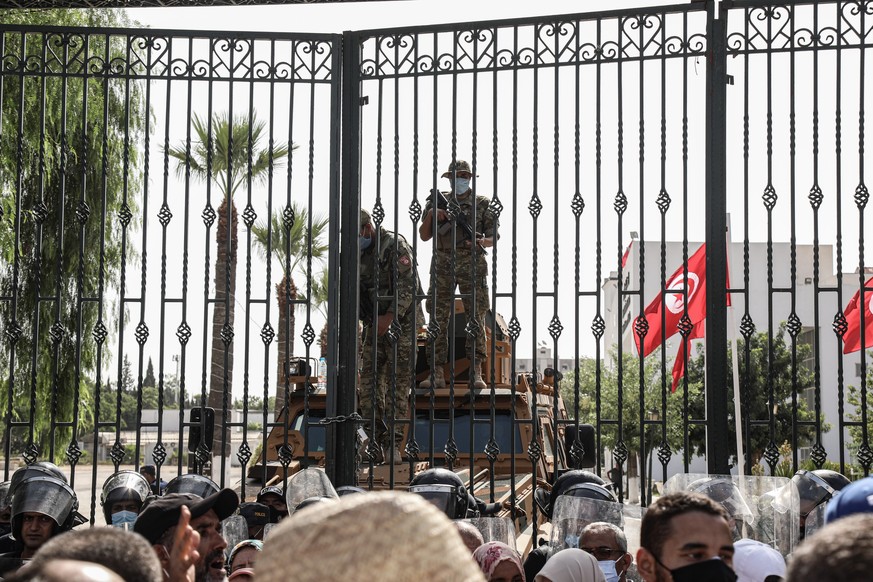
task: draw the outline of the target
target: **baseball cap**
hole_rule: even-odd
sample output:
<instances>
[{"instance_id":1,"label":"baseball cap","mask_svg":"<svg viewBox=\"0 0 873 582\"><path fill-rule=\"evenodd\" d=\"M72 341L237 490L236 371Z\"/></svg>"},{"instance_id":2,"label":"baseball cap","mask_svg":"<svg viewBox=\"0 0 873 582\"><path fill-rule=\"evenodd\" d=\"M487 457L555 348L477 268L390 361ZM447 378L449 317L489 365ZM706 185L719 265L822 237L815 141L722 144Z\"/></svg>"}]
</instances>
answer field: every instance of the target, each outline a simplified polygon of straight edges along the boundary
<instances>
[{"instance_id":1,"label":"baseball cap","mask_svg":"<svg viewBox=\"0 0 873 582\"><path fill-rule=\"evenodd\" d=\"M738 582L763 582L773 575L784 579L786 572L786 565L783 557L777 550L759 541L748 539L741 539L734 543L733 569L737 575Z\"/></svg>"},{"instance_id":2,"label":"baseball cap","mask_svg":"<svg viewBox=\"0 0 873 582\"><path fill-rule=\"evenodd\" d=\"M182 506L188 506L193 519L201 516L213 509L221 521L235 512L239 504L238 495L231 489L223 489L205 499L197 495L189 493L175 493L156 498L145 506L134 523L134 531L144 536L150 543L155 544L168 529L176 525L180 517Z\"/></svg>"},{"instance_id":3,"label":"baseball cap","mask_svg":"<svg viewBox=\"0 0 873 582\"><path fill-rule=\"evenodd\" d=\"M261 503L255 502L247 502L239 504L240 515L243 516L249 526L265 525L270 523L270 508Z\"/></svg>"},{"instance_id":4,"label":"baseball cap","mask_svg":"<svg viewBox=\"0 0 873 582\"><path fill-rule=\"evenodd\" d=\"M851 483L835 494L828 504L825 514L825 524L830 523L840 518L857 513L873 513L873 477L867 477Z\"/></svg>"}]
</instances>

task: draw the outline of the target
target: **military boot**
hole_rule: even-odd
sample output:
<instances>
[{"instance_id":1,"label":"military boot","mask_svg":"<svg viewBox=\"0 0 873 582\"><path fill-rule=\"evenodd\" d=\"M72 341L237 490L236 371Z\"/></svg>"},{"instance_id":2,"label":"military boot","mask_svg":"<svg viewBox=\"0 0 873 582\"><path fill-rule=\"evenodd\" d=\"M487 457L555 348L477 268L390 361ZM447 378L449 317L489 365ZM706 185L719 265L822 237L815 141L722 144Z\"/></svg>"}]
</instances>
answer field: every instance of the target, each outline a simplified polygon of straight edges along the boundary
<instances>
[{"instance_id":1,"label":"military boot","mask_svg":"<svg viewBox=\"0 0 873 582\"><path fill-rule=\"evenodd\" d=\"M470 384L473 389L477 389L481 390L486 388L486 384L483 379L480 366L476 365L471 371L470 376Z\"/></svg>"},{"instance_id":2,"label":"military boot","mask_svg":"<svg viewBox=\"0 0 873 582\"><path fill-rule=\"evenodd\" d=\"M433 386L438 389L445 388L446 384L444 374L444 369L443 365L438 365L434 368L433 373L434 380ZM426 389L431 388L431 380L429 376L419 384L419 388L424 388Z\"/></svg>"}]
</instances>

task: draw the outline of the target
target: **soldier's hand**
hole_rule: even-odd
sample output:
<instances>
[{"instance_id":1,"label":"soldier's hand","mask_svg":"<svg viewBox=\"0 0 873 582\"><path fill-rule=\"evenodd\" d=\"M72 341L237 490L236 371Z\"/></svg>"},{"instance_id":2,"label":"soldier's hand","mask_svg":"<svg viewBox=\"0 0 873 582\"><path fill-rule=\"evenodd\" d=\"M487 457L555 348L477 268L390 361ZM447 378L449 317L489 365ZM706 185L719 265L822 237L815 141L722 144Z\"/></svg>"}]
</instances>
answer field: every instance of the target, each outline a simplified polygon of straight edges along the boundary
<instances>
[{"instance_id":1,"label":"soldier's hand","mask_svg":"<svg viewBox=\"0 0 873 582\"><path fill-rule=\"evenodd\" d=\"M394 314L390 312L387 313L379 316L378 319L377 332L378 336L384 335L387 331L394 319Z\"/></svg>"}]
</instances>

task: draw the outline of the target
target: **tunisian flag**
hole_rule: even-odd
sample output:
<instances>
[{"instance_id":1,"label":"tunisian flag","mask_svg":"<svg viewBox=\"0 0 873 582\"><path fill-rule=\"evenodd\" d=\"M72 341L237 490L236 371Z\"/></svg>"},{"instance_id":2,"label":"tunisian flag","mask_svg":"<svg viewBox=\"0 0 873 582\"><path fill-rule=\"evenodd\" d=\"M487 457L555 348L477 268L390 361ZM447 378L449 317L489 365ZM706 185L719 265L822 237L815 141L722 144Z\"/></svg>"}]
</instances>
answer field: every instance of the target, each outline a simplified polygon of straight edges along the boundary
<instances>
[{"instance_id":1,"label":"tunisian flag","mask_svg":"<svg viewBox=\"0 0 873 582\"><path fill-rule=\"evenodd\" d=\"M638 351L646 357L666 339L678 333L678 323L686 311L684 297L682 291L685 284L685 276L681 265L666 282L666 292L657 296L644 311L644 316L648 324L648 331L644 338L643 348L639 349L639 337L634 333ZM687 314L694 326L706 318L706 247L704 243L687 261L687 295L688 299ZM665 325L663 333L661 328L662 312L665 312Z\"/></svg>"},{"instance_id":2,"label":"tunisian flag","mask_svg":"<svg viewBox=\"0 0 873 582\"><path fill-rule=\"evenodd\" d=\"M859 290L847 305L844 314L848 327L843 337L844 346L843 353L846 354L861 350L861 298ZM864 314L865 334L865 348L873 347L873 302L873 291L869 290L873 285L873 276L863 286L869 288L865 292L866 311Z\"/></svg>"},{"instance_id":3,"label":"tunisian flag","mask_svg":"<svg viewBox=\"0 0 873 582\"><path fill-rule=\"evenodd\" d=\"M699 339L705 337L705 319L694 325L686 341L684 339L680 341L680 346L674 364L672 372L672 377L671 392L675 392L681 379L685 374L685 357L686 347L692 339Z\"/></svg>"}]
</instances>

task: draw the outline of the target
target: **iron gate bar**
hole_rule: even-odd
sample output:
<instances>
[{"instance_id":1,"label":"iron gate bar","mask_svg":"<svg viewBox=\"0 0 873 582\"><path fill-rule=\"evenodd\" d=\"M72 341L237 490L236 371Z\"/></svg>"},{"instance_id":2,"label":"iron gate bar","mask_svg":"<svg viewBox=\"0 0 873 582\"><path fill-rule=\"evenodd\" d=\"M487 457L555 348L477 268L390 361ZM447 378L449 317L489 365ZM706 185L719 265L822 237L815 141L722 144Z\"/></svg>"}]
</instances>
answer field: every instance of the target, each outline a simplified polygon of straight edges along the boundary
<instances>
[{"instance_id":1,"label":"iron gate bar","mask_svg":"<svg viewBox=\"0 0 873 582\"><path fill-rule=\"evenodd\" d=\"M17 0L0 0L0 8L21 9L86 9L109 8L157 8L180 7L209 7L232 6L281 5L344 3L356 3L398 1L409 1L407 0Z\"/></svg>"}]
</instances>

